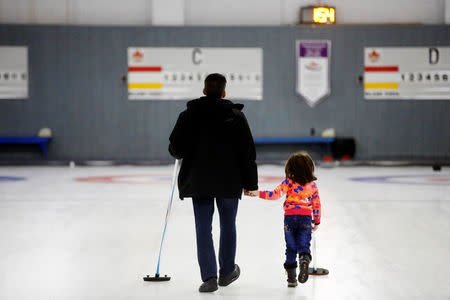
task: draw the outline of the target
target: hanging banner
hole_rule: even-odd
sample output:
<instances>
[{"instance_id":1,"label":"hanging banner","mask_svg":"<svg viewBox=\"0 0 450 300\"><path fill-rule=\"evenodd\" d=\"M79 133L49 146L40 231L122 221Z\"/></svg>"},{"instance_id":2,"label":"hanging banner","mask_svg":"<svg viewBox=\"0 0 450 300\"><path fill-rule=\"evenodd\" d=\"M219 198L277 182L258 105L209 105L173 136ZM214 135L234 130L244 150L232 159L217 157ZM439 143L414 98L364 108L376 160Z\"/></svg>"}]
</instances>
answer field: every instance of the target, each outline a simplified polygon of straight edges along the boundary
<instances>
[{"instance_id":1,"label":"hanging banner","mask_svg":"<svg viewBox=\"0 0 450 300\"><path fill-rule=\"evenodd\" d=\"M6 46L0 46L0 99L23 99L28 98L28 47Z\"/></svg>"},{"instance_id":2,"label":"hanging banner","mask_svg":"<svg viewBox=\"0 0 450 300\"><path fill-rule=\"evenodd\" d=\"M450 100L450 47L366 47L364 50L364 95L365 99L399 99L432 100L438 99L445 100Z\"/></svg>"},{"instance_id":3,"label":"hanging banner","mask_svg":"<svg viewBox=\"0 0 450 300\"><path fill-rule=\"evenodd\" d=\"M301 95L309 106L313 107L327 96L330 94L330 68L331 46L331 41L316 40L310 41L296 40L297 73L296 88L297 93Z\"/></svg>"},{"instance_id":4,"label":"hanging banner","mask_svg":"<svg viewBox=\"0 0 450 300\"><path fill-rule=\"evenodd\" d=\"M197 98L203 95L204 80L209 73L221 73L227 78L226 99L255 100L262 100L263 82L262 74L263 68L263 50L259 48L175 48L149 47L145 48L132 47L128 49L128 99L133 100L184 100Z\"/></svg>"}]
</instances>

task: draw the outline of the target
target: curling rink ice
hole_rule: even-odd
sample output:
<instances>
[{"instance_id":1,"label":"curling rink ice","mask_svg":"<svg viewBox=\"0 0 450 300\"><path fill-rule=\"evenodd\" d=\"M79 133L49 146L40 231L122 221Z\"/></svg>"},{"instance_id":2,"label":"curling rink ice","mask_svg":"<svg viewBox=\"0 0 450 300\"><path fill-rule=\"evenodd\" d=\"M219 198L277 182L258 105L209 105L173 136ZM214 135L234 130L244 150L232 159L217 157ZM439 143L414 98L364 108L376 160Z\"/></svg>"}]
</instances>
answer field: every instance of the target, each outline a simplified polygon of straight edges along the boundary
<instances>
[{"instance_id":1,"label":"curling rink ice","mask_svg":"<svg viewBox=\"0 0 450 300\"><path fill-rule=\"evenodd\" d=\"M431 167L354 167L318 168L316 172L322 206L322 223L316 235L318 265L331 271L327 277L313 278L295 288L288 288L283 267L284 255L283 217L282 200L270 201L247 197L240 201L237 221L238 243L236 262L240 265L242 273L238 281L212 294L200 294L197 290L201 282L196 256L194 221L191 201L174 199L161 260L161 274L173 277L169 282L152 283L142 281L144 275L154 275L170 190L170 181L174 165L160 166L23 167L0 167L0 299L214 299L442 299L449 300L450 293L450 167L443 167L442 172L433 172ZM274 189L282 179L284 166L259 165L260 189ZM218 217L216 213L214 221L214 237L218 251Z\"/></svg>"}]
</instances>

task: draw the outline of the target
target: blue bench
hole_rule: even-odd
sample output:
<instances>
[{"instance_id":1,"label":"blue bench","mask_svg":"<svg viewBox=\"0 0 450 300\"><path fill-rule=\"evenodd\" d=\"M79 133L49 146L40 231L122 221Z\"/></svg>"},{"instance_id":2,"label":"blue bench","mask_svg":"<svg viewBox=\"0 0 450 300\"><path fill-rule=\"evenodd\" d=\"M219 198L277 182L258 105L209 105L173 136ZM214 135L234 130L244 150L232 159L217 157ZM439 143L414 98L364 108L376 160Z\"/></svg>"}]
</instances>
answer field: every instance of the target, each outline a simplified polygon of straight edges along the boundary
<instances>
[{"instance_id":1,"label":"blue bench","mask_svg":"<svg viewBox=\"0 0 450 300\"><path fill-rule=\"evenodd\" d=\"M0 144L7 144L11 145L24 144L35 144L39 146L41 150L43 158L47 160L47 153L48 143L50 142L51 138L52 137L40 137L32 136L26 137L28 136L18 137L11 136L8 136L4 137L0 137Z\"/></svg>"},{"instance_id":2,"label":"blue bench","mask_svg":"<svg viewBox=\"0 0 450 300\"><path fill-rule=\"evenodd\" d=\"M306 137L265 137L255 138L254 141L255 145L269 145L292 144L299 144L316 145L325 146L327 150L327 154L331 156L331 144L335 141L335 137L320 137L308 136Z\"/></svg>"}]
</instances>

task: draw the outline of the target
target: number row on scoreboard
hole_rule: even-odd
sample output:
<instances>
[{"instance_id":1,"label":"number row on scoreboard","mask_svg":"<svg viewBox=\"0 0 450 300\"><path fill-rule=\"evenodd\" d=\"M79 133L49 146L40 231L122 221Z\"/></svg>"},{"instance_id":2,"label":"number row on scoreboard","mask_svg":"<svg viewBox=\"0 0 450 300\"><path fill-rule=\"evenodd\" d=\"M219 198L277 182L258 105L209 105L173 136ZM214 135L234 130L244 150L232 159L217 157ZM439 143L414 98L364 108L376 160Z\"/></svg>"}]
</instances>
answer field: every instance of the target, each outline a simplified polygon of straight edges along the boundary
<instances>
[{"instance_id":1,"label":"number row on scoreboard","mask_svg":"<svg viewBox=\"0 0 450 300\"><path fill-rule=\"evenodd\" d=\"M442 82L448 82L449 80L449 73L441 72L409 72L401 74L401 78L403 82L426 82L424 83L431 82L435 83Z\"/></svg>"},{"instance_id":2,"label":"number row on scoreboard","mask_svg":"<svg viewBox=\"0 0 450 300\"><path fill-rule=\"evenodd\" d=\"M27 79L27 73L23 72L16 72L4 71L0 71L0 81L6 82L13 81L26 81Z\"/></svg>"},{"instance_id":3,"label":"number row on scoreboard","mask_svg":"<svg viewBox=\"0 0 450 300\"><path fill-rule=\"evenodd\" d=\"M204 73L182 72L163 72L163 82L168 83L175 83L173 82L182 83L186 83L203 82L209 73ZM246 83L259 83L261 80L261 75L256 73L227 73L223 74L226 78L227 82Z\"/></svg>"}]
</instances>

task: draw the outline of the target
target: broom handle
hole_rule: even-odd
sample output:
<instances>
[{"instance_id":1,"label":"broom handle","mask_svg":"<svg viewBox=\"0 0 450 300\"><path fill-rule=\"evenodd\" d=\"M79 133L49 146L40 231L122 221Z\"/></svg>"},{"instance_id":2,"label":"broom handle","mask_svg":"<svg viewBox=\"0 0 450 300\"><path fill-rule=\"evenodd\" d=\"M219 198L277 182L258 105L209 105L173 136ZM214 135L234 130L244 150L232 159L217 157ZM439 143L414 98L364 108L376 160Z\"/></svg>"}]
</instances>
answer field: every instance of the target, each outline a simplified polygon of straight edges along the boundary
<instances>
[{"instance_id":1,"label":"broom handle","mask_svg":"<svg viewBox=\"0 0 450 300\"><path fill-rule=\"evenodd\" d=\"M158 259L157 269L156 272L156 276L159 276L159 268L160 264L161 252L165 235L170 214L172 205L174 192L176 183L176 175L177 173L180 160L176 159L172 177L171 190L170 198L166 213L165 222L163 233L161 241Z\"/></svg>"},{"instance_id":2,"label":"broom handle","mask_svg":"<svg viewBox=\"0 0 450 300\"><path fill-rule=\"evenodd\" d=\"M317 266L316 262L317 262L316 258L317 254L316 253L316 237L314 232L312 233L313 245L313 270L315 273L316 269L316 264Z\"/></svg>"}]
</instances>

